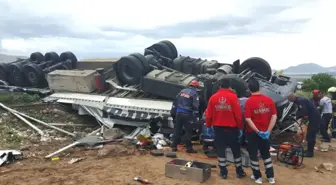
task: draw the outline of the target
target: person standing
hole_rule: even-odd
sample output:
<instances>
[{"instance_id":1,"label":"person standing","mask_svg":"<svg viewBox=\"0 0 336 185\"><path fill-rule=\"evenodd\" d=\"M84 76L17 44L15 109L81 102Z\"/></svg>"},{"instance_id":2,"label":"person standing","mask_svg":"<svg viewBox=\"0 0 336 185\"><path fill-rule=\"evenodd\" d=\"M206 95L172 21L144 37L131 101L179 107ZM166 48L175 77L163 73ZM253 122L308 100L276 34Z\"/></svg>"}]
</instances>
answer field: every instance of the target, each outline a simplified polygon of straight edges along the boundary
<instances>
[{"instance_id":1,"label":"person standing","mask_svg":"<svg viewBox=\"0 0 336 185\"><path fill-rule=\"evenodd\" d=\"M262 176L259 167L258 150L259 150L264 162L264 167L265 165L267 179L270 184L275 184L274 173L271 156L269 151L270 147L270 143L269 138L271 132L276 122L277 118L277 113L275 105L272 99L260 93L259 81L252 79L248 83L248 87L252 94L250 98L246 100L245 107L245 113L244 113L247 124L246 132L246 136L248 143L248 152L250 157L253 174L251 177L257 184L262 184Z\"/></svg>"},{"instance_id":2,"label":"person standing","mask_svg":"<svg viewBox=\"0 0 336 185\"><path fill-rule=\"evenodd\" d=\"M199 106L199 97L195 89L199 87L199 83L197 80L193 80L189 83L189 87L186 88L180 91L177 96L175 101L176 115L176 122L174 126L174 131L172 141L172 151L175 152L177 151L177 146L180 142L181 141L182 133L183 127L185 132L185 133L184 137L186 146L186 152L189 153L198 153L192 147L191 136L192 138L193 123L198 119L199 115L198 116Z\"/></svg>"},{"instance_id":3,"label":"person standing","mask_svg":"<svg viewBox=\"0 0 336 185\"><path fill-rule=\"evenodd\" d=\"M320 98L319 108L321 112L322 116L322 122L320 128L320 132L323 137L323 141L326 142L330 142L331 139L328 133L329 124L333 116L332 114L333 112L332 102L330 98L326 96L324 92L320 92Z\"/></svg>"},{"instance_id":4,"label":"person standing","mask_svg":"<svg viewBox=\"0 0 336 185\"><path fill-rule=\"evenodd\" d=\"M314 155L314 148L316 141L316 135L320 127L321 120L321 116L316 106L308 99L300 96L296 96L294 93L290 93L287 97L288 100L295 103L299 108L300 112L301 110L303 115L308 117L308 122L309 120L306 137L307 143L307 150L305 153L305 157L313 157Z\"/></svg>"},{"instance_id":5,"label":"person standing","mask_svg":"<svg viewBox=\"0 0 336 185\"><path fill-rule=\"evenodd\" d=\"M241 155L240 146L238 138L242 133L242 114L239 103L237 95L233 91L229 89L231 86L231 81L228 79L221 79L221 88L214 94L210 97L207 108L206 113L206 125L209 129L212 125L215 132L215 142L217 153L220 171L220 175L222 179L227 179L228 172L226 166L226 148L230 147L234 157L234 161L236 169L236 173L238 178L242 178L246 176L246 174L243 169Z\"/></svg>"}]
</instances>

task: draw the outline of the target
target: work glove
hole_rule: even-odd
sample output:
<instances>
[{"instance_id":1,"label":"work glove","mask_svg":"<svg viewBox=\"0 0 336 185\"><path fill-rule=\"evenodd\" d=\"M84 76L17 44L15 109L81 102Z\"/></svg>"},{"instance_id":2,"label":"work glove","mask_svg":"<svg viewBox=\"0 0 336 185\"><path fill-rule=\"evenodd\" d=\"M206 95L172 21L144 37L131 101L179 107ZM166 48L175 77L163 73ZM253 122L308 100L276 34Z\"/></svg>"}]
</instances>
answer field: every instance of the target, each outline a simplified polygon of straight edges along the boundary
<instances>
[{"instance_id":1,"label":"work glove","mask_svg":"<svg viewBox=\"0 0 336 185\"><path fill-rule=\"evenodd\" d=\"M265 132L260 131L257 133L259 137L264 138Z\"/></svg>"},{"instance_id":2,"label":"work glove","mask_svg":"<svg viewBox=\"0 0 336 185\"><path fill-rule=\"evenodd\" d=\"M268 140L270 136L270 132L268 131L264 132L264 134L262 138L263 139Z\"/></svg>"},{"instance_id":3,"label":"work glove","mask_svg":"<svg viewBox=\"0 0 336 185\"><path fill-rule=\"evenodd\" d=\"M238 138L241 138L243 135L243 130L240 129L239 132Z\"/></svg>"}]
</instances>

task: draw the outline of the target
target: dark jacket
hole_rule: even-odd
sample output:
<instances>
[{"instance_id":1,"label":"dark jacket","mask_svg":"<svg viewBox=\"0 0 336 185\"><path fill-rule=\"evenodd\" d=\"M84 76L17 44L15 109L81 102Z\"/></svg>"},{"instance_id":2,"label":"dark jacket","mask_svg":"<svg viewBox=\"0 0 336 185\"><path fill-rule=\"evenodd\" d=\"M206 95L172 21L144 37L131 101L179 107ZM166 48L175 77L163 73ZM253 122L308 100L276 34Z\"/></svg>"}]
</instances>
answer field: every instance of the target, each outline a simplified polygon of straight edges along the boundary
<instances>
[{"instance_id":1,"label":"dark jacket","mask_svg":"<svg viewBox=\"0 0 336 185\"><path fill-rule=\"evenodd\" d=\"M300 111L306 116L308 116L309 124L314 127L319 127L319 125L321 121L321 116L317 108L313 103L313 102L306 98L298 96L295 101L295 102L298 106Z\"/></svg>"},{"instance_id":2,"label":"dark jacket","mask_svg":"<svg viewBox=\"0 0 336 185\"><path fill-rule=\"evenodd\" d=\"M176 101L177 100L173 101L171 110L170 111L171 116L174 118L175 118L176 114Z\"/></svg>"},{"instance_id":3,"label":"dark jacket","mask_svg":"<svg viewBox=\"0 0 336 185\"><path fill-rule=\"evenodd\" d=\"M195 114L199 112L199 98L197 93L195 89L190 87L184 89L179 92L176 98L176 105L175 103L176 109L176 113L177 113Z\"/></svg>"}]
</instances>

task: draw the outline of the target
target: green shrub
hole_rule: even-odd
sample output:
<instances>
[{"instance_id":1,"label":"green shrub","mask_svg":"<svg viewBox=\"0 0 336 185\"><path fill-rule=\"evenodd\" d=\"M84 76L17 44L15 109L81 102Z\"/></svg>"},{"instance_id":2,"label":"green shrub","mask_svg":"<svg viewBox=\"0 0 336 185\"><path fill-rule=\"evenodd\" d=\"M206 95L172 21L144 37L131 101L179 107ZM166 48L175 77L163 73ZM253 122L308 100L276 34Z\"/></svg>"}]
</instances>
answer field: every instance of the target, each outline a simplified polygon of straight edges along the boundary
<instances>
[{"instance_id":1,"label":"green shrub","mask_svg":"<svg viewBox=\"0 0 336 185\"><path fill-rule=\"evenodd\" d=\"M333 76L326 73L320 73L313 75L310 79L306 79L303 81L302 90L305 91L310 91L310 92L315 89L317 89L326 92L328 89L329 88L333 86L336 86L336 78L333 77Z\"/></svg>"},{"instance_id":2,"label":"green shrub","mask_svg":"<svg viewBox=\"0 0 336 185\"><path fill-rule=\"evenodd\" d=\"M39 100L41 100L40 99L39 95L35 94L33 95L25 93L13 92L11 93L0 93L0 102L6 104L17 104L28 103L35 102Z\"/></svg>"}]
</instances>

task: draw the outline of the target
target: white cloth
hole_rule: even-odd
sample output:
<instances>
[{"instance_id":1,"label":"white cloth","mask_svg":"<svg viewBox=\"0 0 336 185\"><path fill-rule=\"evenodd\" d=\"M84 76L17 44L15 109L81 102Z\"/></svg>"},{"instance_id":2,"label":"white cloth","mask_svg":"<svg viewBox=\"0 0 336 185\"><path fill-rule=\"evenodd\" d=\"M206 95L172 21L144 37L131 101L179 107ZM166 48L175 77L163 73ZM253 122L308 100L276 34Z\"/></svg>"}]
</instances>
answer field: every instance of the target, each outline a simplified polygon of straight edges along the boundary
<instances>
[{"instance_id":1,"label":"white cloth","mask_svg":"<svg viewBox=\"0 0 336 185\"><path fill-rule=\"evenodd\" d=\"M324 96L320 101L320 106L322 106L322 108L321 113L323 114L328 113L332 113L332 102L330 98L326 96Z\"/></svg>"}]
</instances>

